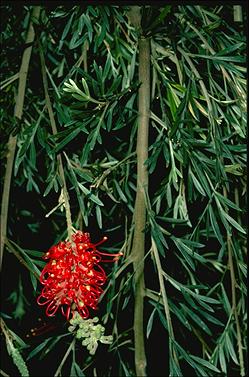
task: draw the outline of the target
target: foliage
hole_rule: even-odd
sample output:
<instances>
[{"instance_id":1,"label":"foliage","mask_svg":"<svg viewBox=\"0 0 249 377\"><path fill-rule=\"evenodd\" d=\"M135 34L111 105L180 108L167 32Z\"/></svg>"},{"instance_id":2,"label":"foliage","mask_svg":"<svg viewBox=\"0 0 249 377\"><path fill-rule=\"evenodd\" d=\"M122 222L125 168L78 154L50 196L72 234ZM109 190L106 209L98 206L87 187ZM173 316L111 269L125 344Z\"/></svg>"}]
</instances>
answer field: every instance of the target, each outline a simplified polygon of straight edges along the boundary
<instances>
[{"instance_id":1,"label":"foliage","mask_svg":"<svg viewBox=\"0 0 249 377\"><path fill-rule=\"evenodd\" d=\"M69 375L134 375L132 319L134 304L134 274L131 251L134 227L133 216L136 191L136 140L138 121L138 46L139 31L134 27L127 7L115 5L47 5L42 6L39 21L34 20L35 38L25 94L24 112L21 121L13 117L21 59L32 6L4 5L2 32L1 123L2 140L6 143L10 134L17 136L17 147L11 184L11 198L6 247L3 263L4 272L11 263L18 272L13 291L4 290L4 299L12 299L12 310L4 303L4 309L23 322L34 315L26 300L33 304L41 288L36 279L44 265L40 258L44 251L67 235L59 155L65 176L74 228L84 230L107 235L109 240L105 251L121 251L124 255L109 273L109 281L100 302L99 317L113 337L113 344L100 346L93 357L74 342L68 345L68 330L42 340L25 354L28 366L31 358L38 355L46 360L50 353L54 354L52 373ZM246 233L245 229L246 203L246 115L245 20L234 22L232 5L168 5L160 8L146 5L141 7L143 35L151 41L151 97L149 155L146 164L149 175L149 186L146 195L147 221L145 231L145 332L148 375L161 374L175 376L188 375L207 376L231 374L245 376L246 338ZM44 76L47 80L48 91L57 130L52 130L48 99L44 92ZM1 149L2 169L9 154L4 142ZM67 351L58 367L56 361L65 347ZM31 284L21 284L30 272ZM158 342L162 342L162 354L157 349ZM35 209L28 205L32 199ZM71 364L66 361L71 353ZM19 259L14 260L8 251ZM107 360L99 358L102 353Z\"/></svg>"}]
</instances>

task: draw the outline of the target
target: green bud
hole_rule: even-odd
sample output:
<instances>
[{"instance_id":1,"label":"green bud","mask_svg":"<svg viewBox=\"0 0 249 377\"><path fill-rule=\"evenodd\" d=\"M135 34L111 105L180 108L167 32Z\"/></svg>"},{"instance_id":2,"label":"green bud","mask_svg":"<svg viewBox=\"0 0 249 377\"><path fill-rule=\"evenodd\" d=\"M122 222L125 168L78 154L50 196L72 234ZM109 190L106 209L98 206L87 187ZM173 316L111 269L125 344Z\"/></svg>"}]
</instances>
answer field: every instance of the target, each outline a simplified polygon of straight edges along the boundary
<instances>
[{"instance_id":1,"label":"green bud","mask_svg":"<svg viewBox=\"0 0 249 377\"><path fill-rule=\"evenodd\" d=\"M68 329L70 332L73 332L75 328L75 326L69 326Z\"/></svg>"},{"instance_id":2,"label":"green bud","mask_svg":"<svg viewBox=\"0 0 249 377\"><path fill-rule=\"evenodd\" d=\"M100 324L95 324L99 321L99 317L95 317L92 319L83 319L78 312L75 311L74 318L69 321L72 326L69 326L68 330L71 332L75 330L77 325L78 327L75 337L78 339L82 339L82 345L87 347L88 350L91 355L94 355L97 349L98 345L98 341L104 344L110 344L114 341L112 336L104 336L105 328Z\"/></svg>"},{"instance_id":3,"label":"green bud","mask_svg":"<svg viewBox=\"0 0 249 377\"><path fill-rule=\"evenodd\" d=\"M101 336L100 341L101 343L106 344L112 344L113 340L113 336L111 335L109 336Z\"/></svg>"}]
</instances>

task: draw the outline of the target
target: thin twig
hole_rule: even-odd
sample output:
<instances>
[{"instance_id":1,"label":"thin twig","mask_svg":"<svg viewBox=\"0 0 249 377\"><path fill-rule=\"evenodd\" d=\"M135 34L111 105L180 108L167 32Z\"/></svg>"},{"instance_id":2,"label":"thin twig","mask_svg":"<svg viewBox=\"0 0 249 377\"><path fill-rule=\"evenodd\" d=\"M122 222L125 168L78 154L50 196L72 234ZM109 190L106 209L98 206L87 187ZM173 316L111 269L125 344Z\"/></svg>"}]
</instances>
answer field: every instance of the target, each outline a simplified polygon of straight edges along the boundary
<instances>
[{"instance_id":1,"label":"thin twig","mask_svg":"<svg viewBox=\"0 0 249 377\"><path fill-rule=\"evenodd\" d=\"M230 273L231 286L232 302L232 309L234 316L236 325L237 339L238 350L240 367L240 376L243 377L245 376L245 369L243 352L243 348L241 332L238 311L236 293L236 284L237 286L236 280L233 260L232 243L231 237L227 231L227 240L228 258L228 262ZM227 197L227 191L225 187L224 186L223 191L224 197L228 198Z\"/></svg>"},{"instance_id":2,"label":"thin twig","mask_svg":"<svg viewBox=\"0 0 249 377\"><path fill-rule=\"evenodd\" d=\"M97 179L97 182L92 185L92 187L98 188L110 173L125 162L125 161L129 160L132 156L136 155L136 152L134 152L127 156L116 164L112 166L104 171L100 178Z\"/></svg>"},{"instance_id":3,"label":"thin twig","mask_svg":"<svg viewBox=\"0 0 249 377\"><path fill-rule=\"evenodd\" d=\"M2 370L0 368L0 374L5 377L10 377L10 375L9 375Z\"/></svg>"},{"instance_id":4,"label":"thin twig","mask_svg":"<svg viewBox=\"0 0 249 377\"><path fill-rule=\"evenodd\" d=\"M15 74L9 78L6 79L0 83L0 90L2 90L7 86L11 84L13 82L19 78L19 72Z\"/></svg>"},{"instance_id":5,"label":"thin twig","mask_svg":"<svg viewBox=\"0 0 249 377\"><path fill-rule=\"evenodd\" d=\"M39 281L39 275L33 270L32 269L23 258L13 247L7 238L5 241L6 246L9 250L9 251L15 255L15 256L25 268L27 268Z\"/></svg>"},{"instance_id":6,"label":"thin twig","mask_svg":"<svg viewBox=\"0 0 249 377\"><path fill-rule=\"evenodd\" d=\"M165 314L168 325L168 331L170 340L174 341L175 340L173 328L171 318L168 300L164 283L164 277L163 279L162 268L161 263L159 255L154 239L152 238L151 240L152 244L152 248L154 255L156 263L159 281L160 289L162 296ZM172 353L176 364L179 368L179 364L178 360L177 355L174 348L173 347ZM171 342L168 343L171 344Z\"/></svg>"},{"instance_id":7,"label":"thin twig","mask_svg":"<svg viewBox=\"0 0 249 377\"><path fill-rule=\"evenodd\" d=\"M0 271L2 266L2 261L4 248L7 231L9 201L11 180L14 160L17 140L17 136L10 135L8 142L8 151L6 167L4 181L2 198L1 215L0 250ZM32 50L32 42L34 41L35 33L32 20L34 18L39 19L40 12L41 8L40 6L34 6L32 12L31 16L31 20L29 26L25 43L29 45L24 51L23 53L21 65L19 73L19 79L18 90L14 112L14 117L20 120L22 117L24 101L26 85L28 69Z\"/></svg>"},{"instance_id":8,"label":"thin twig","mask_svg":"<svg viewBox=\"0 0 249 377\"><path fill-rule=\"evenodd\" d=\"M66 352L61 362L54 375L54 377L58 377L64 364L68 357L71 351L75 344L75 339L76 341L75 337L72 342Z\"/></svg>"},{"instance_id":9,"label":"thin twig","mask_svg":"<svg viewBox=\"0 0 249 377\"><path fill-rule=\"evenodd\" d=\"M66 181L63 166L61 155L59 154L57 157L59 172L60 177L62 182L62 186L64 201L66 216L67 228L69 241L72 242L72 223L70 207L68 191L67 190ZM58 134L57 133L57 129L51 102L48 91L48 84L46 70L45 60L43 52L42 47L39 42L39 48L41 64L41 67L43 83L45 96L45 100L49 115L49 117L53 134L54 135Z\"/></svg>"}]
</instances>

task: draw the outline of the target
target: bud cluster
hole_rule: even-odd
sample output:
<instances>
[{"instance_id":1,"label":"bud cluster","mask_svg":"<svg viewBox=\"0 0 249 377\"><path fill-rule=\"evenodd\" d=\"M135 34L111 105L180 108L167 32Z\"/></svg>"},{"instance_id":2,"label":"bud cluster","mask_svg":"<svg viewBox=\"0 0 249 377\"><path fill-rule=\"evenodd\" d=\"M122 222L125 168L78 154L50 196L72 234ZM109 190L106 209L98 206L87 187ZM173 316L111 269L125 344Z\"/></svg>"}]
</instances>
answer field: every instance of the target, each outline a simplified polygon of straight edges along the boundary
<instances>
[{"instance_id":1,"label":"bud cluster","mask_svg":"<svg viewBox=\"0 0 249 377\"><path fill-rule=\"evenodd\" d=\"M67 329L71 332L76 332L76 339L82 339L82 345L87 347L91 355L94 355L98 346L98 342L105 344L111 344L113 340L112 336L104 336L105 328L100 324L96 324L99 320L97 316L92 319L84 319L76 312L74 316L70 321L71 326Z\"/></svg>"}]
</instances>

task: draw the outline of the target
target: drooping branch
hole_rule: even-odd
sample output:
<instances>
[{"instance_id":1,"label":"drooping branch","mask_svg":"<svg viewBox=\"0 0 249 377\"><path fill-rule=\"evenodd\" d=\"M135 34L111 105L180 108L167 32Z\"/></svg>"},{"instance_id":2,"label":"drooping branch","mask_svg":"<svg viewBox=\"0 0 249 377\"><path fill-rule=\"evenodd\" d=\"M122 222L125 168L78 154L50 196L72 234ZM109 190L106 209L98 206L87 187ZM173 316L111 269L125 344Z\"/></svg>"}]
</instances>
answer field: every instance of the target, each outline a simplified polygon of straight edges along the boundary
<instances>
[{"instance_id":1,"label":"drooping branch","mask_svg":"<svg viewBox=\"0 0 249 377\"><path fill-rule=\"evenodd\" d=\"M144 325L143 321L144 309L144 294L145 290L144 275L145 239L146 211L146 192L148 188L148 174L145 162L148 157L148 143L149 121L150 99L150 40L140 35L138 42L139 54L139 81L141 85L139 89L138 109L139 113L138 120L137 143L137 188L134 215L134 235L132 249L132 253L134 271L135 289L134 324L135 360L136 376L146 376L146 358L144 342ZM130 11L130 19L133 20L134 25L138 30L141 23L141 16L136 6Z\"/></svg>"},{"instance_id":2,"label":"drooping branch","mask_svg":"<svg viewBox=\"0 0 249 377\"><path fill-rule=\"evenodd\" d=\"M21 120L23 111L25 93L27 77L32 49L32 45L35 36L35 32L33 27L33 23L32 19L39 19L41 8L40 6L34 6L32 11L31 18L25 42L29 47L26 48L23 53L22 60L19 72L19 79L18 90L16 99L16 103L14 111L14 117ZM6 166L3 189L1 211L1 226L0 249L0 270L2 266L2 261L5 242L7 231L8 213L9 203L10 189L15 153L17 140L17 136L9 135L8 146L7 145L8 150Z\"/></svg>"}]
</instances>

